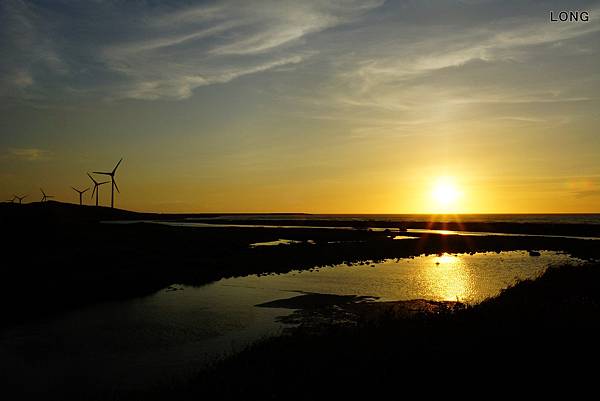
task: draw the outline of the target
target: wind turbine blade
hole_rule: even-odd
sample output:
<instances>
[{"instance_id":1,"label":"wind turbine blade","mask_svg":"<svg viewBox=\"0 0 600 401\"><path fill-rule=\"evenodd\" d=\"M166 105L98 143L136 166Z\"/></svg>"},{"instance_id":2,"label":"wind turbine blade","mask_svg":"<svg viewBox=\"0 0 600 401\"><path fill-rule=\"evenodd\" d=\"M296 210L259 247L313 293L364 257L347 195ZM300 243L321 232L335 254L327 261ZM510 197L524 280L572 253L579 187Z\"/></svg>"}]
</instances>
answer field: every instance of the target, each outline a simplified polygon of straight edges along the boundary
<instances>
[{"instance_id":1,"label":"wind turbine blade","mask_svg":"<svg viewBox=\"0 0 600 401\"><path fill-rule=\"evenodd\" d=\"M87 188L80 193L84 193L87 192L90 188L89 187Z\"/></svg>"},{"instance_id":2,"label":"wind turbine blade","mask_svg":"<svg viewBox=\"0 0 600 401\"><path fill-rule=\"evenodd\" d=\"M113 183L113 184L119 193L120 193L120 191L116 182L114 179L114 176L112 181Z\"/></svg>"},{"instance_id":3,"label":"wind turbine blade","mask_svg":"<svg viewBox=\"0 0 600 401\"><path fill-rule=\"evenodd\" d=\"M95 185L91 194L91 197L92 199L97 189L98 185Z\"/></svg>"},{"instance_id":4,"label":"wind turbine blade","mask_svg":"<svg viewBox=\"0 0 600 401\"><path fill-rule=\"evenodd\" d=\"M74 191L79 192L77 189L71 186L71 187Z\"/></svg>"},{"instance_id":5,"label":"wind turbine blade","mask_svg":"<svg viewBox=\"0 0 600 401\"><path fill-rule=\"evenodd\" d=\"M99 172L95 171L92 173L97 174L107 175L111 176L113 174L110 172Z\"/></svg>"},{"instance_id":6,"label":"wind turbine blade","mask_svg":"<svg viewBox=\"0 0 600 401\"><path fill-rule=\"evenodd\" d=\"M45 196L46 196L46 195L42 188L40 188L41 193Z\"/></svg>"},{"instance_id":7,"label":"wind turbine blade","mask_svg":"<svg viewBox=\"0 0 600 401\"><path fill-rule=\"evenodd\" d=\"M89 172L87 173L86 173L91 180L96 184L97 184L96 180L91 176Z\"/></svg>"},{"instance_id":8,"label":"wind turbine blade","mask_svg":"<svg viewBox=\"0 0 600 401\"><path fill-rule=\"evenodd\" d=\"M103 181L105 182L101 182L97 185L101 185L111 182L109 181Z\"/></svg>"},{"instance_id":9,"label":"wind turbine blade","mask_svg":"<svg viewBox=\"0 0 600 401\"><path fill-rule=\"evenodd\" d=\"M123 159L124 158L121 158L115 167L112 171L113 176L114 175L117 169L121 163Z\"/></svg>"}]
</instances>

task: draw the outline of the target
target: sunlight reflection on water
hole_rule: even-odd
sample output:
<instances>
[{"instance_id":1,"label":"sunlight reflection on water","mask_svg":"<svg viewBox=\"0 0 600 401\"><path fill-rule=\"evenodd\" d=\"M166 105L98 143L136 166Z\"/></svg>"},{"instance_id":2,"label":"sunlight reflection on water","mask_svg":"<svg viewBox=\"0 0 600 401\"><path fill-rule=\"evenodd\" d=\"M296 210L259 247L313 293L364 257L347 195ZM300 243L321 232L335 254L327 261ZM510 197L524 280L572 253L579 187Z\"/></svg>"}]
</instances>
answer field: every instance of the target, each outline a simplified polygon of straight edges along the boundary
<instances>
[{"instance_id":1,"label":"sunlight reflection on water","mask_svg":"<svg viewBox=\"0 0 600 401\"><path fill-rule=\"evenodd\" d=\"M539 257L530 257L526 251L492 252L472 254L450 254L422 256L397 260L389 259L384 261L319 268L312 271L295 271L279 275L259 276L255 275L221 280L212 285L247 287L266 290L296 291L348 295L379 296L381 300L403 300L418 299L441 300L458 300L473 303L498 294L500 290L519 280L533 278L542 273L548 266L566 263L581 263L582 261L560 253L543 251Z\"/></svg>"}]
</instances>

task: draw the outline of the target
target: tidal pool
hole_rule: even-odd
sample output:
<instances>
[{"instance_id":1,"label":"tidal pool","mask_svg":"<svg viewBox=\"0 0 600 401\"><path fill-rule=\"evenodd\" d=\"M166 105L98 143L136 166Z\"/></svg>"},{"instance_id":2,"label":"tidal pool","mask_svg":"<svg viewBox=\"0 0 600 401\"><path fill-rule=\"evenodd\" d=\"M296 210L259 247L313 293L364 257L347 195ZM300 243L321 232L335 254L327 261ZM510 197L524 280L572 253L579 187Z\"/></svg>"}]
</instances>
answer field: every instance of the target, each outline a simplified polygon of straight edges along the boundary
<instances>
[{"instance_id":1,"label":"tidal pool","mask_svg":"<svg viewBox=\"0 0 600 401\"><path fill-rule=\"evenodd\" d=\"M400 259L388 259L382 262L365 261L359 264L326 267L277 275L252 275L244 277L225 279L213 284L215 286L230 286L240 288L250 288L256 291L288 291L345 295L361 295L377 297L383 301L421 299L436 300L448 300L475 303L498 294L500 290L520 280L538 276L549 266L567 263L580 263L584 261L560 253L545 251L540 252L540 256L532 257L525 251L499 252L491 252L471 254L453 254L431 255Z\"/></svg>"},{"instance_id":2,"label":"tidal pool","mask_svg":"<svg viewBox=\"0 0 600 401\"><path fill-rule=\"evenodd\" d=\"M256 275L225 279L200 287L174 285L147 297L86 307L58 317L6 329L0 332L0 357L5 365L11 367L11 380L24 382L27 388L40 394L56 391L68 381L76 381L90 389L90 395L97 391L119 391L188 377L214 359L237 351L262 337L279 334L284 326L276 321L276 317L291 314L289 309L263 308L254 305L307 293L374 296L383 301L420 299L460 301L474 303L495 295L502 289L520 279L534 278L551 265L583 262L564 254L543 251L540 256L532 257L526 251L514 252L419 256L415 258L326 267L277 275Z\"/></svg>"}]
</instances>

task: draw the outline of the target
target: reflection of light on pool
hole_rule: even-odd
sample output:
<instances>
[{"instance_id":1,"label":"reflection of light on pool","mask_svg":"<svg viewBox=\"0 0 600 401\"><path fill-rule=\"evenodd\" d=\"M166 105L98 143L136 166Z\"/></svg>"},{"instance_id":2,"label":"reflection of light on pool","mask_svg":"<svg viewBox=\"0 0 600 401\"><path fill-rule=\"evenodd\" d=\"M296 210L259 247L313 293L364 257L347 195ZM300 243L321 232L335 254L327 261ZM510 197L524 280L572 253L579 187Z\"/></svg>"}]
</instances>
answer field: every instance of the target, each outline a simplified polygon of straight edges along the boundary
<instances>
[{"instance_id":1,"label":"reflection of light on pool","mask_svg":"<svg viewBox=\"0 0 600 401\"><path fill-rule=\"evenodd\" d=\"M287 245L301 243L304 241L295 240L283 239L277 239L279 240L265 242L253 243L249 245L250 247L271 246L283 245ZM314 240L309 240L305 243L314 244Z\"/></svg>"},{"instance_id":2,"label":"reflection of light on pool","mask_svg":"<svg viewBox=\"0 0 600 401\"><path fill-rule=\"evenodd\" d=\"M430 293L437 294L438 299L447 300L464 300L473 298L471 280L468 267L465 264L461 256L444 253L443 255L434 257L432 265L424 265L418 274L421 275L425 285Z\"/></svg>"},{"instance_id":3,"label":"reflection of light on pool","mask_svg":"<svg viewBox=\"0 0 600 401\"><path fill-rule=\"evenodd\" d=\"M446 264L455 263L460 260L458 256L451 255L446 253L443 254L443 255L435 257L434 262L439 265L440 264Z\"/></svg>"},{"instance_id":4,"label":"reflection of light on pool","mask_svg":"<svg viewBox=\"0 0 600 401\"><path fill-rule=\"evenodd\" d=\"M484 232L479 232L457 231L453 230L435 229L412 229L411 228L407 229L408 234L409 233L435 234L442 235L458 235L475 236L498 235L505 235L503 234Z\"/></svg>"},{"instance_id":5,"label":"reflection of light on pool","mask_svg":"<svg viewBox=\"0 0 600 401\"><path fill-rule=\"evenodd\" d=\"M475 303L496 295L503 289L520 279L534 278L541 273L550 265L582 262L567 255L543 250L540 257L533 258L525 251L500 252L491 252L472 254L449 254L421 256L412 258L353 264L349 266L345 264L305 271L294 271L285 274L262 276L255 275L221 280L213 285L234 285L243 287L284 291L297 291L346 295L378 296L383 301L420 299L437 300L459 300L464 302Z\"/></svg>"}]
</instances>

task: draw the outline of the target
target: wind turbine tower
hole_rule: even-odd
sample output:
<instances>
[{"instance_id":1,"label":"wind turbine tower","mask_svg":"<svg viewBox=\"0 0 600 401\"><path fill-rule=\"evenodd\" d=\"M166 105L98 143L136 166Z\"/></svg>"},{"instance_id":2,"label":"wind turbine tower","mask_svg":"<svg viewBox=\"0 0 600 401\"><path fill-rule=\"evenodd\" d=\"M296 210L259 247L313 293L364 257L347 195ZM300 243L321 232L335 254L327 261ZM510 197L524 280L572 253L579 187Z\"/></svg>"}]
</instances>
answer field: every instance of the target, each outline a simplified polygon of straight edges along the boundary
<instances>
[{"instance_id":1,"label":"wind turbine tower","mask_svg":"<svg viewBox=\"0 0 600 401\"><path fill-rule=\"evenodd\" d=\"M121 158L114 168L111 172L94 172L94 174L96 174L107 175L111 177L111 208L114 208L114 188L115 190L115 187L120 194L120 191L116 183L115 179L115 175L116 171L123 159Z\"/></svg>"},{"instance_id":2,"label":"wind turbine tower","mask_svg":"<svg viewBox=\"0 0 600 401\"><path fill-rule=\"evenodd\" d=\"M79 199L80 205L84 204L82 202L83 193L87 192L89 189L89 187L84 190L79 190L74 187L70 187L79 194Z\"/></svg>"},{"instance_id":3,"label":"wind turbine tower","mask_svg":"<svg viewBox=\"0 0 600 401\"><path fill-rule=\"evenodd\" d=\"M90 179L91 179L94 184L94 187L91 195L92 199L95 193L96 197L96 206L100 205L99 204L98 197L99 199L99 186L100 186L109 182L110 181L98 182L88 173L87 174Z\"/></svg>"},{"instance_id":4,"label":"wind turbine tower","mask_svg":"<svg viewBox=\"0 0 600 401\"><path fill-rule=\"evenodd\" d=\"M40 190L41 191L43 196L42 197L41 202L46 202L49 198L53 198L55 197L51 195L47 195L41 187Z\"/></svg>"}]
</instances>

